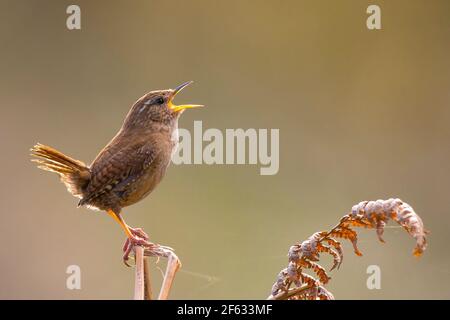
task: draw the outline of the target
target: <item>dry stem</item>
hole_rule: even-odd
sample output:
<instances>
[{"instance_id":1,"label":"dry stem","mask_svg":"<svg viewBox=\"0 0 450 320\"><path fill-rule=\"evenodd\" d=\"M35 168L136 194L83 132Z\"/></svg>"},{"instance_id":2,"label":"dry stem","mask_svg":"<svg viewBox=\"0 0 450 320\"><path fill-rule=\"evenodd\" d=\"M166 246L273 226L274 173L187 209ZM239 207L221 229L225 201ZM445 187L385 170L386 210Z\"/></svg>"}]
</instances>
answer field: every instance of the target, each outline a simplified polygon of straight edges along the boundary
<instances>
[{"instance_id":1,"label":"dry stem","mask_svg":"<svg viewBox=\"0 0 450 320\"><path fill-rule=\"evenodd\" d=\"M168 261L163 281L158 297L159 300L167 300L176 274L181 266L181 262L175 253L174 253L172 248L155 244L152 247L146 248L139 246L134 246L135 259L136 263L135 268L135 287L134 300L151 300L152 293L151 286L148 262L146 256L155 257L161 257L168 258Z\"/></svg>"},{"instance_id":2,"label":"dry stem","mask_svg":"<svg viewBox=\"0 0 450 320\"><path fill-rule=\"evenodd\" d=\"M135 257L135 280L134 299L137 300L144 300L144 292L145 282L144 278L145 274L144 269L144 248L141 246L136 246L134 247Z\"/></svg>"},{"instance_id":3,"label":"dry stem","mask_svg":"<svg viewBox=\"0 0 450 320\"><path fill-rule=\"evenodd\" d=\"M266 299L269 300L285 300L291 297L299 294L314 287L314 285L304 285L304 286L296 288L290 289L287 291L283 291L275 295L276 296L271 295Z\"/></svg>"},{"instance_id":4,"label":"dry stem","mask_svg":"<svg viewBox=\"0 0 450 320\"><path fill-rule=\"evenodd\" d=\"M149 261L148 257L144 257L144 300L152 300L151 280L150 276Z\"/></svg>"}]
</instances>

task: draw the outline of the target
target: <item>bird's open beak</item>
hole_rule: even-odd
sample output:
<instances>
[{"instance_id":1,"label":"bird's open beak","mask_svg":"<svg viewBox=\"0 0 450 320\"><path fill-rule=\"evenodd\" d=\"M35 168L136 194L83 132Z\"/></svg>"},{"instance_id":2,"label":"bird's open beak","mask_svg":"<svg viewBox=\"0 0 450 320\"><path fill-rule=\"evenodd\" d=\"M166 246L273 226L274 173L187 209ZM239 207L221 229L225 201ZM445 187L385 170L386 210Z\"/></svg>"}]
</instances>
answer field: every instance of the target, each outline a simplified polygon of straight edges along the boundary
<instances>
[{"instance_id":1,"label":"bird's open beak","mask_svg":"<svg viewBox=\"0 0 450 320\"><path fill-rule=\"evenodd\" d=\"M176 105L172 103L173 98L182 90L189 85L193 83L193 81L189 81L180 85L174 89L174 92L170 100L168 105L171 110L175 112L179 112L186 109L194 108L203 107L203 105L191 104L180 105Z\"/></svg>"}]
</instances>

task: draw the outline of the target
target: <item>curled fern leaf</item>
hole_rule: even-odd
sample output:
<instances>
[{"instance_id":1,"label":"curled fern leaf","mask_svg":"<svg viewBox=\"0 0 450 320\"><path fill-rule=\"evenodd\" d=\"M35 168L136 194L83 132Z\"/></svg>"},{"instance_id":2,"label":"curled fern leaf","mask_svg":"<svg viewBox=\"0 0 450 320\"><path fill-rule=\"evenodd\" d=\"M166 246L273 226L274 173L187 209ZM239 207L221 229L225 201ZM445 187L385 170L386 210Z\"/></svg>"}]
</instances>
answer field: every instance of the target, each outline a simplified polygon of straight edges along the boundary
<instances>
[{"instance_id":1,"label":"curled fern leaf","mask_svg":"<svg viewBox=\"0 0 450 320\"><path fill-rule=\"evenodd\" d=\"M270 299L307 300L331 300L335 297L324 286L331 279L324 268L319 263L321 253L327 253L333 257L333 264L330 270L339 269L343 259L343 252L341 244L337 239L345 239L351 242L356 255L362 255L357 246L357 232L351 228L359 227L375 229L379 240L384 243L382 236L386 225L389 220L393 220L403 227L417 242L413 252L414 256L420 256L425 250L427 245L426 234L422 220L415 212L410 205L399 199L392 198L387 200L363 201L354 206L349 214L343 216L338 224L329 231L316 232L306 240L290 247L288 254L289 265L278 274L277 279L272 288ZM304 270L311 270L317 278L304 272Z\"/></svg>"}]
</instances>

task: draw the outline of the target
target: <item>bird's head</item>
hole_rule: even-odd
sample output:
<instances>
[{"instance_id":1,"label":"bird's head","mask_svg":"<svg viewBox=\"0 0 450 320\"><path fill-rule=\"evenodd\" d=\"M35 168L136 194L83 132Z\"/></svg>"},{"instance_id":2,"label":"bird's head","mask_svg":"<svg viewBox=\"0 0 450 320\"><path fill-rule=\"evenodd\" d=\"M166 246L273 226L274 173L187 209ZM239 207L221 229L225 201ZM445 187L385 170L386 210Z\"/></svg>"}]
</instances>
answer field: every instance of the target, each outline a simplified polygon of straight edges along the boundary
<instances>
[{"instance_id":1,"label":"bird's head","mask_svg":"<svg viewBox=\"0 0 450 320\"><path fill-rule=\"evenodd\" d=\"M177 121L180 115L187 109L202 107L204 105L191 104L175 105L173 101L176 95L187 86L193 83L193 81L189 81L178 86L174 89L158 90L149 92L135 102L126 118L124 125L139 126L146 126L152 123L159 123L169 125Z\"/></svg>"}]
</instances>

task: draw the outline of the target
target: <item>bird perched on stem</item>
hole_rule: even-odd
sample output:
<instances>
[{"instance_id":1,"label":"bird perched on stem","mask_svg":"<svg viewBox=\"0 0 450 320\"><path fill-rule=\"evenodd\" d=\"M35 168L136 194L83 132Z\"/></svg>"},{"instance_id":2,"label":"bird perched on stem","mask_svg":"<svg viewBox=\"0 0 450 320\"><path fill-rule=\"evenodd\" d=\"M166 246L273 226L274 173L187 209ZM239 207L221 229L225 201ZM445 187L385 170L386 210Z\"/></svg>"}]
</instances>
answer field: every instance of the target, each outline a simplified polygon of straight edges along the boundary
<instances>
[{"instance_id":1,"label":"bird perched on stem","mask_svg":"<svg viewBox=\"0 0 450 320\"><path fill-rule=\"evenodd\" d=\"M38 163L41 169L57 173L71 194L81 199L77 206L86 206L92 209L105 211L119 223L127 236L127 240L124 246L124 254L123 259L126 265L132 248L136 245L147 247L152 246L146 233L141 229L128 226L121 215L122 209L139 201L151 193L163 178L178 143L178 119L185 109L201 107L202 105L187 104L177 106L172 102L177 93L193 82L189 81L174 89L160 90L149 92L135 102L125 119L124 123L116 135L100 152L90 166L72 158L48 146L37 144L31 149L33 156L39 158L32 160Z\"/></svg>"}]
</instances>

